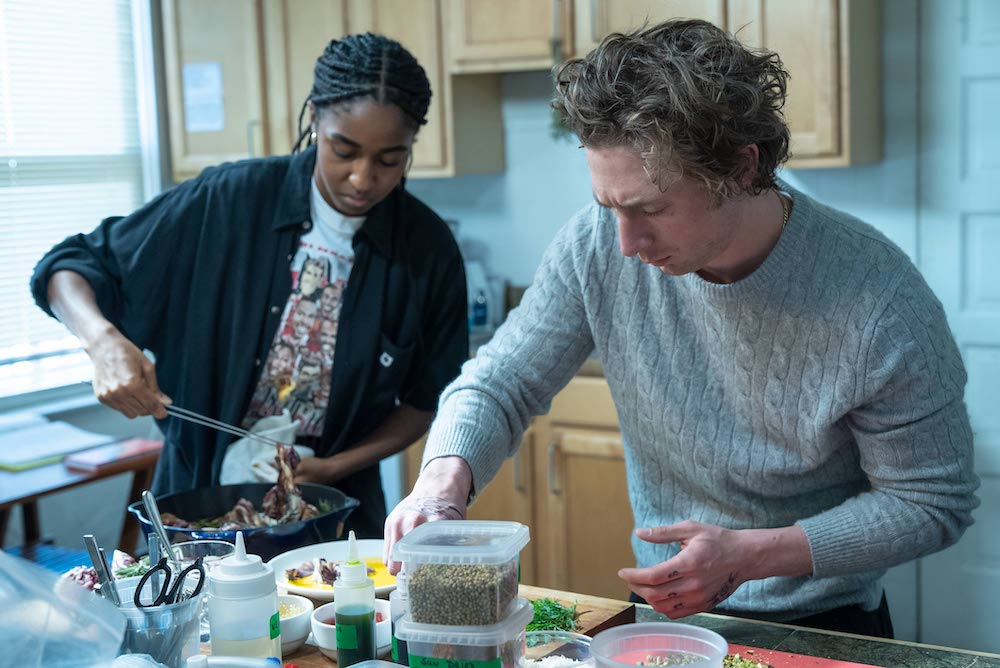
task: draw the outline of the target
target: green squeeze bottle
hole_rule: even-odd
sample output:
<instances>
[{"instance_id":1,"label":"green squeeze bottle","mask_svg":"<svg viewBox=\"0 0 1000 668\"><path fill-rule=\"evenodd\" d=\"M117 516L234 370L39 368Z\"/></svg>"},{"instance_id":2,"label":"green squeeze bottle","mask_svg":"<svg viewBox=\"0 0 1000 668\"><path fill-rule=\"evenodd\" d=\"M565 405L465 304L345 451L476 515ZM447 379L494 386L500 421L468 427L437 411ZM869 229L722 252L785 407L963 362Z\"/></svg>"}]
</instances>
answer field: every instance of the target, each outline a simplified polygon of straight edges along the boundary
<instances>
[{"instance_id":1,"label":"green squeeze bottle","mask_svg":"<svg viewBox=\"0 0 1000 668\"><path fill-rule=\"evenodd\" d=\"M338 668L343 668L376 657L375 624L375 589L373 580L367 576L367 566L358 556L355 533L351 530L348 541L348 560L340 565L339 576L335 581L334 588L337 658Z\"/></svg>"}]
</instances>

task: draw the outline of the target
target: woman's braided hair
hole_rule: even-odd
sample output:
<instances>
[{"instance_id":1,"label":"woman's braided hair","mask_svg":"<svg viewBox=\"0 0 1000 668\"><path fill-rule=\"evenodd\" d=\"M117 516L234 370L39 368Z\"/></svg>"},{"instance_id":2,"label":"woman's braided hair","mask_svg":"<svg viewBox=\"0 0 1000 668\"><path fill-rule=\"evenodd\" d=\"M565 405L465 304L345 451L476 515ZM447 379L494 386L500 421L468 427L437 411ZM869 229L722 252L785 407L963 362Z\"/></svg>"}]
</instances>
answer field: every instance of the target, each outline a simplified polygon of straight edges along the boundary
<instances>
[{"instance_id":1,"label":"woman's braided hair","mask_svg":"<svg viewBox=\"0 0 1000 668\"><path fill-rule=\"evenodd\" d=\"M313 87L302 107L298 120L299 134L293 152L309 144L310 127L303 128L303 120L310 101L318 113L322 108L368 96L382 104L391 103L397 105L413 124L414 131L426 122L426 115L432 94L430 83L424 70L411 53L398 42L387 37L369 32L363 34L349 35L337 40L332 40L318 59L315 66Z\"/></svg>"}]
</instances>

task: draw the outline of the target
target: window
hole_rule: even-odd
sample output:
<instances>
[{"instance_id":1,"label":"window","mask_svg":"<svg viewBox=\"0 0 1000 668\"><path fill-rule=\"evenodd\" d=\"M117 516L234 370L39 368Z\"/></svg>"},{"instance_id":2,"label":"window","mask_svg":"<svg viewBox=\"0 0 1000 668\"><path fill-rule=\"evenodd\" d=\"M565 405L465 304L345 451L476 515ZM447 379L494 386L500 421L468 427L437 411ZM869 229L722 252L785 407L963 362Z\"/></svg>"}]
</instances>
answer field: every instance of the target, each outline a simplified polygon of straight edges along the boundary
<instances>
[{"instance_id":1,"label":"window","mask_svg":"<svg viewBox=\"0 0 1000 668\"><path fill-rule=\"evenodd\" d=\"M0 397L66 385L89 378L91 367L77 340L61 324L44 314L34 303L27 285L35 264L49 248L71 234L90 231L106 216L132 212L150 195L149 147L143 139L146 124L140 110L150 108L143 97L153 86L142 73L148 56L144 56L148 16L141 0L51 0L5 0L0 3L0 174L0 241L3 245L0 273Z\"/></svg>"}]
</instances>

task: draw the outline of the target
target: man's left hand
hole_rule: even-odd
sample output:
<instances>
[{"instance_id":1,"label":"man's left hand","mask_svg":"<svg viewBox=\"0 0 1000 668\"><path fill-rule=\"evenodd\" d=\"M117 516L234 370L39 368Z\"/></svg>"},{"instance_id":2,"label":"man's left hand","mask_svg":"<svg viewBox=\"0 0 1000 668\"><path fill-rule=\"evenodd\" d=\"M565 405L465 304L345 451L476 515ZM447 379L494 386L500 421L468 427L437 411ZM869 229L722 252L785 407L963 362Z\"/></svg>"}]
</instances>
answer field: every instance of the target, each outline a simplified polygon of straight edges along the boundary
<instances>
[{"instance_id":1,"label":"man's left hand","mask_svg":"<svg viewBox=\"0 0 1000 668\"><path fill-rule=\"evenodd\" d=\"M755 550L749 549L741 537L742 532L687 520L677 524L637 530L636 535L643 540L654 543L680 542L681 551L671 559L648 568L623 568L617 574L627 582L631 590L646 600L654 609L672 619L710 610L730 596L737 587L753 577Z\"/></svg>"}]
</instances>

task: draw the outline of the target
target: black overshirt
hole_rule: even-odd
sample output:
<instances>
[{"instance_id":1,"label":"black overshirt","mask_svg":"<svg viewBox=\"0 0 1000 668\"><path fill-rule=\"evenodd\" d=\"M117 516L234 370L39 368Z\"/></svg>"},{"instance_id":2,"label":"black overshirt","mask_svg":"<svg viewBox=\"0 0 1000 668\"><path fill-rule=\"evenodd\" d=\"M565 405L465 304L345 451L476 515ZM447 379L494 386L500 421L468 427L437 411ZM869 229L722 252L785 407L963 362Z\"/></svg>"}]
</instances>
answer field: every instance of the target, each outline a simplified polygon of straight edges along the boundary
<instances>
[{"instance_id":1,"label":"black overshirt","mask_svg":"<svg viewBox=\"0 0 1000 668\"><path fill-rule=\"evenodd\" d=\"M51 315L47 299L47 282L55 271L66 269L82 274L93 287L101 311L132 342L155 353L158 385L179 406L235 425L242 422L292 288L290 264L301 234L310 227L310 184L316 157L315 147L299 154L227 164L205 170L199 177L174 187L129 216L106 218L94 232L71 236L48 252L35 268L31 286L37 304ZM370 212L353 241L355 259L343 298L325 426L316 454L325 457L353 446L381 424L400 401L424 411L435 411L440 391L455 377L468 354L467 299L463 261L454 239L441 218L400 186ZM225 448L235 437L173 418L158 421L166 438L152 490L161 494L218 484ZM361 534L381 536L385 505L377 464L335 484L363 504L347 522Z\"/></svg>"}]
</instances>

